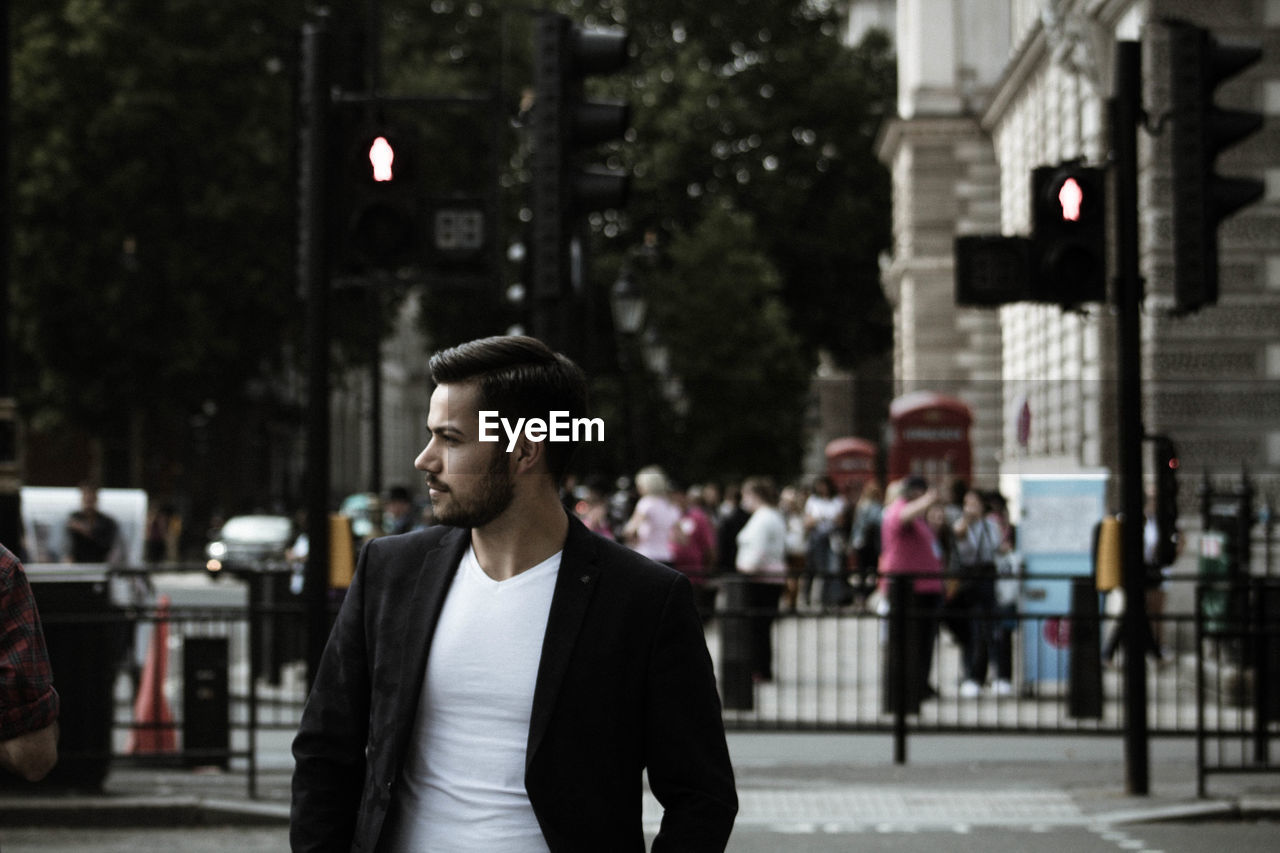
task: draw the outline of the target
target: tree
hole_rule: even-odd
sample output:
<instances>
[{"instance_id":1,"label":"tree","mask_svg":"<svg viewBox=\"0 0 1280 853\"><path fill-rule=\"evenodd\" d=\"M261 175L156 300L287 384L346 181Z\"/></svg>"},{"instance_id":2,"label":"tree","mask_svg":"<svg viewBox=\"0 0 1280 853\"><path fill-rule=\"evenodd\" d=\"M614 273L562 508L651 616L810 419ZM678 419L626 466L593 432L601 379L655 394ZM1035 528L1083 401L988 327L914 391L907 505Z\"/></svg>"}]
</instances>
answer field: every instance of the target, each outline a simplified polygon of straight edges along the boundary
<instances>
[{"instance_id":1,"label":"tree","mask_svg":"<svg viewBox=\"0 0 1280 853\"><path fill-rule=\"evenodd\" d=\"M594 93L625 98L633 105L633 131L623 144L609 146L593 160L631 168L636 180L626 210L592 216L594 278L586 285L601 295L647 229L659 230L664 246L679 247L684 260L667 259L666 271L693 266L697 239L726 250L722 235L730 232L748 241L753 262L737 269L742 276L769 275L736 282L771 335L786 339L788 374L796 386L794 414L802 412L807 373L823 349L846 367L884 353L891 343L891 312L880 287L879 258L890 245L890 181L873 148L882 119L892 111L896 73L887 37L875 33L853 50L839 40L842 4L792 0L744 5L740 0L710 0L696 4L662 0L641 4L601 0L550 4L587 26L625 26L631 34L635 60L624 74L589 82ZM654 283L652 332L672 354L670 371L683 384L690 412L670 422L686 424L684 449L657 436L662 452L712 476L743 452L709 445L735 395L723 396L723 380L692 356L708 338L727 339L739 331L730 323L720 335L704 318L720 323L726 312L696 314L711 304L729 304L714 264L674 288L662 277ZM529 39L528 15L487 5L443 2L417 14L406 6L389 13L397 28L396 68L434 69L418 78L474 90L480 69L502 66L509 96L530 79L526 57ZM449 335L495 318L496 311L476 310L477 300L445 297L428 301L437 320L432 335ZM515 200L528 170L516 139L506 185ZM636 402L640 407L666 406L660 393ZM623 394L620 384L607 382L606 404ZM799 453L778 455L793 462L789 475L798 471ZM503 52L483 40L503 35ZM703 321L681 324L687 310Z\"/></svg>"},{"instance_id":2,"label":"tree","mask_svg":"<svg viewBox=\"0 0 1280 853\"><path fill-rule=\"evenodd\" d=\"M808 358L814 362L819 348L830 352L838 364L851 367L891 346L891 313L879 283L879 257L890 247L890 180L874 152L874 141L882 120L893 111L895 72L889 41L883 33L873 33L853 50L840 43L839 4L788 2L753 4L749 16L736 1L696 3L647 2L629 23L639 35L635 139L627 149L635 155L636 187L626 217L647 227L689 230L708 210L727 200L734 208L753 215L760 226L761 248L778 269L792 327L800 334Z\"/></svg>"},{"instance_id":3,"label":"tree","mask_svg":"<svg viewBox=\"0 0 1280 853\"><path fill-rule=\"evenodd\" d=\"M780 295L780 277L766 256L757 249L759 234L750 217L723 207L711 209L692 233L676 235L668 251L666 267L648 277L647 287L655 323L670 354L670 374L679 379L688 407L662 416L659 423L670 424L673 435L666 448L673 468L689 479L740 477L758 474L787 478L798 472L804 444L804 427L809 371L799 335L793 331Z\"/></svg>"},{"instance_id":4,"label":"tree","mask_svg":"<svg viewBox=\"0 0 1280 853\"><path fill-rule=\"evenodd\" d=\"M229 412L249 420L248 402L266 402L282 374L291 318L299 311L293 269L295 174L292 158L296 37L304 3L233 0L211 4L193 0L80 0L54 3L24 0L15 4L12 103L15 332L20 366L16 389L24 415L38 429L68 427L84 430L101 445L108 484L138 484L150 463L170 471L181 465L192 420Z\"/></svg>"}]
</instances>

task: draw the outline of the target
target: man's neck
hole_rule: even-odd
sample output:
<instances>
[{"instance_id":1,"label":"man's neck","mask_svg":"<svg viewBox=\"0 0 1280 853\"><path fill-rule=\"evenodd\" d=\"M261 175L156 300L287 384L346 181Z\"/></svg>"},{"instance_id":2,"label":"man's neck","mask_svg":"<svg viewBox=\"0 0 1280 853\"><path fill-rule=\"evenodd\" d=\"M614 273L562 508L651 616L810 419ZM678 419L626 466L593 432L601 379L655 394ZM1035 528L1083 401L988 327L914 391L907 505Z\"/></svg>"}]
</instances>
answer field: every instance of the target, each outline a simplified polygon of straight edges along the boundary
<instances>
[{"instance_id":1,"label":"man's neck","mask_svg":"<svg viewBox=\"0 0 1280 853\"><path fill-rule=\"evenodd\" d=\"M472 529L472 543L478 563L488 576L499 581L506 580L545 561L563 548L569 525L568 517L556 494L552 492L549 497L541 494L522 501L518 499L498 518L483 527Z\"/></svg>"}]
</instances>

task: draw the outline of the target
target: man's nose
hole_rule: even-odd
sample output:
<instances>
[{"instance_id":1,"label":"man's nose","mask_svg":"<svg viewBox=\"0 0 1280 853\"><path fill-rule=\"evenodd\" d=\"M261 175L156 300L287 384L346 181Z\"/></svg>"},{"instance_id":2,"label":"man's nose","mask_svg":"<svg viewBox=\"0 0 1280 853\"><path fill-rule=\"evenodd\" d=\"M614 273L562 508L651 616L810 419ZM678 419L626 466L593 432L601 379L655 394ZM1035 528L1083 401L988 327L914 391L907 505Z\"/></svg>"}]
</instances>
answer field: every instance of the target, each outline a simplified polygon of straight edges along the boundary
<instances>
[{"instance_id":1,"label":"man's nose","mask_svg":"<svg viewBox=\"0 0 1280 853\"><path fill-rule=\"evenodd\" d=\"M423 449L416 459L414 465L415 469L426 472L432 472L434 473L439 471L439 456L433 448L434 440Z\"/></svg>"}]
</instances>

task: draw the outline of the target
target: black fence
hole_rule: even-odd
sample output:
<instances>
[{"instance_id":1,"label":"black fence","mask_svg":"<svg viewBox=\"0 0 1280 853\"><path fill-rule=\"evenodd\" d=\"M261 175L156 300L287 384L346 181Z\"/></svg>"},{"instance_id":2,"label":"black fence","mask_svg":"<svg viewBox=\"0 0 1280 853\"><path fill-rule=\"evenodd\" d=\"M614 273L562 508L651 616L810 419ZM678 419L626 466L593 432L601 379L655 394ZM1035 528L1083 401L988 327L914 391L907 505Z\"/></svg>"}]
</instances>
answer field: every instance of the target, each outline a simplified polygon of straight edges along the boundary
<instances>
[{"instance_id":1,"label":"black fence","mask_svg":"<svg viewBox=\"0 0 1280 853\"><path fill-rule=\"evenodd\" d=\"M1238 583L1202 582L1196 586L1196 630L1197 760L1199 797L1206 796L1208 776L1212 774L1274 772L1280 769L1280 762L1274 754L1271 743L1280 724L1280 578L1250 578Z\"/></svg>"},{"instance_id":2,"label":"black fence","mask_svg":"<svg viewBox=\"0 0 1280 853\"><path fill-rule=\"evenodd\" d=\"M774 678L752 683L750 690L723 681L732 665L721 668L727 723L739 729L891 731L904 725L914 732L1038 732L1118 734L1123 730L1122 647L1108 655L1120 626L1119 592L1098 596L1090 579L1084 579L1085 596L1073 588L1073 601L1092 602L1074 609L1032 610L1019 604L982 618L943 605L922 607L905 594L910 581L902 581L883 598L873 597L866 606L806 609L773 615ZM1153 632L1159 645L1149 651L1148 684L1150 732L1156 735L1194 735L1197 730L1195 663L1195 614L1190 608L1153 614ZM993 639L986 680L974 690L966 685L965 650L973 634L978 617L978 632ZM731 602L718 613L726 634L733 635L732 623L765 616L760 612L733 606L732 580L721 595ZM1007 670L1001 673L995 648L1007 643ZM925 637L933 646L923 657L918 644ZM734 650L720 648L720 659L733 658ZM928 661L928 677L920 673L922 659ZM1069 587L1079 579L1061 578Z\"/></svg>"},{"instance_id":3,"label":"black fence","mask_svg":"<svg viewBox=\"0 0 1280 853\"><path fill-rule=\"evenodd\" d=\"M59 762L43 785L89 791L101 789L112 766L219 769L245 773L250 797L256 797L261 756L268 752L276 763L284 761L305 700L304 667L306 615L299 596L291 594L289 571L256 571L210 585L201 568L166 576L189 579L192 588L211 587L231 603L175 605L151 588L148 571L85 567L28 567L61 700Z\"/></svg>"},{"instance_id":4,"label":"black fence","mask_svg":"<svg viewBox=\"0 0 1280 853\"><path fill-rule=\"evenodd\" d=\"M900 582L888 594L844 607L801 607L793 611L746 607L745 579L721 577L716 610L707 620L707 639L720 681L726 727L741 730L884 732L895 734L895 760L904 761L910 733L1043 733L1118 735L1124 731L1123 650L1111 647L1121 619L1117 593L1097 594L1090 579L1062 578L1072 588L1069 607L1055 611L1018 601L987 618L979 633L992 638L988 677L981 685L967 686L962 658L973 615L919 604ZM249 796L255 796L262 760L285 763L305 698L305 613L285 574L269 573L221 583L233 601L215 606L159 605L155 595L111 595L102 587L138 579L128 575L86 584L34 583L63 701L61 760L51 783L100 788L112 765L218 767L246 774ZM1201 792L1208 774L1280 770L1270 744L1280 730L1280 638L1280 579L1213 580L1175 576L1166 583L1164 609L1151 612L1154 644L1146 652L1148 730L1152 737L1181 736L1197 738ZM767 639L771 673L756 670L759 637ZM921 637L932 645L922 656Z\"/></svg>"}]
</instances>

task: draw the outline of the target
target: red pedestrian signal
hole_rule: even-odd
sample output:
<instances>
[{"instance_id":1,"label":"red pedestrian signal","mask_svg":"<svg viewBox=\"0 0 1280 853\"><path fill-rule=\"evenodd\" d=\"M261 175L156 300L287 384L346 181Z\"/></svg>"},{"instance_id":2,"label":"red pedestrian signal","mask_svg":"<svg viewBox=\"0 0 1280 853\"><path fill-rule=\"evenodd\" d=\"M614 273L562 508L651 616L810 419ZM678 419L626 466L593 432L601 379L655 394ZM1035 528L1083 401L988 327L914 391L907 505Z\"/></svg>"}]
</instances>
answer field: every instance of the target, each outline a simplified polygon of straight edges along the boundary
<instances>
[{"instance_id":1,"label":"red pedestrian signal","mask_svg":"<svg viewBox=\"0 0 1280 853\"><path fill-rule=\"evenodd\" d=\"M1076 160L1055 165L1038 167L1032 173L1032 207L1033 229L1031 252L1031 277L1028 300L1070 307L1105 300L1107 263L1106 248L1107 209L1105 171L1101 168L1085 166Z\"/></svg>"},{"instance_id":2,"label":"red pedestrian signal","mask_svg":"<svg viewBox=\"0 0 1280 853\"><path fill-rule=\"evenodd\" d=\"M388 182L393 180L393 165L395 157L395 151L385 136L379 136L369 145L368 158L372 168L372 177L375 182Z\"/></svg>"},{"instance_id":3,"label":"red pedestrian signal","mask_svg":"<svg viewBox=\"0 0 1280 853\"><path fill-rule=\"evenodd\" d=\"M1077 180L1073 177L1069 177L1063 183L1058 195L1058 200L1061 206L1063 221L1080 222L1081 210L1084 194Z\"/></svg>"},{"instance_id":4,"label":"red pedestrian signal","mask_svg":"<svg viewBox=\"0 0 1280 853\"><path fill-rule=\"evenodd\" d=\"M389 127L380 121L351 128L340 196L343 235L339 268L345 273L361 273L373 270L393 270L418 261L420 201L416 177L414 140L403 128Z\"/></svg>"}]
</instances>

